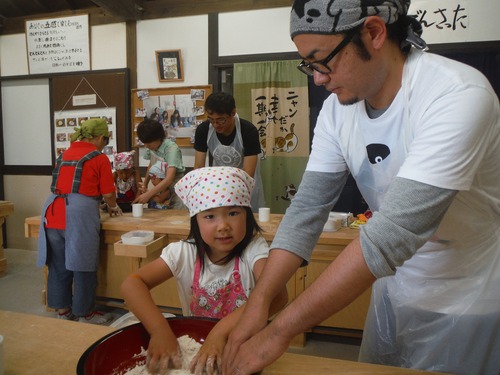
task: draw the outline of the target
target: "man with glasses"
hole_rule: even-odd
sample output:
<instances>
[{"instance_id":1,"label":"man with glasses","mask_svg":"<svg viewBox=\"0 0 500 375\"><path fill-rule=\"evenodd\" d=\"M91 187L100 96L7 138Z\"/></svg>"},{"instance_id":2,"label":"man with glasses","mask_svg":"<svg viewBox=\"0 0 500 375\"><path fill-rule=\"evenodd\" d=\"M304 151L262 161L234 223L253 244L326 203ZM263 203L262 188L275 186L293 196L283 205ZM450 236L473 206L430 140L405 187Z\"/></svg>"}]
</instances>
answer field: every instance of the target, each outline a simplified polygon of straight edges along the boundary
<instances>
[{"instance_id":1,"label":"man with glasses","mask_svg":"<svg viewBox=\"0 0 500 375\"><path fill-rule=\"evenodd\" d=\"M209 94L205 102L205 110L209 119L197 127L195 134L195 158L194 169L205 167L207 152L209 153L208 166L230 166L240 168L255 179L255 187L252 193L251 204L253 212L258 212L258 208L264 206L264 197L260 170L259 155L261 151L258 130L252 123L239 117L236 111L235 99L232 95L222 92Z\"/></svg>"},{"instance_id":2,"label":"man with glasses","mask_svg":"<svg viewBox=\"0 0 500 375\"><path fill-rule=\"evenodd\" d=\"M287 348L293 337L320 323L348 305L366 290L372 287L372 300L365 325L360 353L360 361L465 375L497 374L500 367L500 215L500 113L498 99L486 78L469 66L427 52L420 24L407 14L410 0L295 0L291 14L291 37L303 59L298 68L332 93L325 101L317 121L310 158L297 193L284 217L273 241L266 266L224 351L223 374L248 374L256 372L277 359ZM313 283L267 325L269 306L276 293L301 265L307 264L330 211L336 202L350 172L374 215L361 229L360 233Z\"/></svg>"}]
</instances>

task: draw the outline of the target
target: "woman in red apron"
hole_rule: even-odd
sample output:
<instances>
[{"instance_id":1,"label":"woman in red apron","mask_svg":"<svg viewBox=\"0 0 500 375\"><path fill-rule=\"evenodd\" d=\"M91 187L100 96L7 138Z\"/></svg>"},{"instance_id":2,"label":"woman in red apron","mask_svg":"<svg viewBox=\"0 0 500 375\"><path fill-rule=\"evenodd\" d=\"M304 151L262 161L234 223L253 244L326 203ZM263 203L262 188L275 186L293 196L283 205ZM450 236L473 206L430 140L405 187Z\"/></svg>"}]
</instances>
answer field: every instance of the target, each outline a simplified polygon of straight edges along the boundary
<instances>
[{"instance_id":1,"label":"woman in red apron","mask_svg":"<svg viewBox=\"0 0 500 375\"><path fill-rule=\"evenodd\" d=\"M127 305L140 320L151 335L148 349L147 364L149 372L162 371L169 367L179 367L180 363L176 338L151 296L150 290L168 279L175 277L184 316L200 316L221 319L208 336L202 348L191 364L191 371L206 369L210 375L219 366L224 346L243 309L242 308L262 271L268 256L268 245L260 233L260 229L251 210L251 193L254 186L254 179L241 169L232 167L209 167L194 170L182 178L175 186L176 193L190 211L191 229L187 240L169 244L158 259L146 265L123 281L121 291ZM283 288L271 307L270 314L274 314L287 303L287 288Z\"/></svg>"},{"instance_id":2,"label":"woman in red apron","mask_svg":"<svg viewBox=\"0 0 500 375\"><path fill-rule=\"evenodd\" d=\"M37 266L48 266L47 291L47 305L57 311L57 317L66 320L78 320L82 322L97 324L106 324L114 317L94 310L99 260L100 224L99 203L102 197L111 216L121 215L122 211L116 202L116 195L111 167L108 157L101 152L110 139L107 121L100 119L89 119L76 128L71 138L72 143L68 149L58 157L52 178L51 192L45 202L41 212L42 222L38 243L38 255Z\"/></svg>"}]
</instances>

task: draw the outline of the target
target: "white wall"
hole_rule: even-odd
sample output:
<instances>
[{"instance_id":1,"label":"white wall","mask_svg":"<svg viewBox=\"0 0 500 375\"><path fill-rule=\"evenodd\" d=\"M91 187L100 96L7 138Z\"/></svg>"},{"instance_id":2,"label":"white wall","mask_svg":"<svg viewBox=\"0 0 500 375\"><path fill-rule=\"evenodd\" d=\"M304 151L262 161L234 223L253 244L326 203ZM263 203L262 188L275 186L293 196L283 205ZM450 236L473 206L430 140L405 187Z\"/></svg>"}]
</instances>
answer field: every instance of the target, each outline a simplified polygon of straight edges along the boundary
<instances>
[{"instance_id":1,"label":"white wall","mask_svg":"<svg viewBox=\"0 0 500 375\"><path fill-rule=\"evenodd\" d=\"M47 78L2 82L1 91L2 97L3 141L3 149L6 165L50 165L52 161L50 123L50 101L49 84ZM36 158L30 150L45 150L36 152Z\"/></svg>"},{"instance_id":2,"label":"white wall","mask_svg":"<svg viewBox=\"0 0 500 375\"><path fill-rule=\"evenodd\" d=\"M138 88L149 88L203 85L208 84L208 15L181 17L142 21L137 22L137 74ZM159 82L157 71L155 51L170 50L177 50L180 49L183 65L184 82Z\"/></svg>"},{"instance_id":3,"label":"white wall","mask_svg":"<svg viewBox=\"0 0 500 375\"><path fill-rule=\"evenodd\" d=\"M0 73L2 77L28 74L28 60L27 55L25 34L15 34L11 35L0 36Z\"/></svg>"},{"instance_id":4,"label":"white wall","mask_svg":"<svg viewBox=\"0 0 500 375\"><path fill-rule=\"evenodd\" d=\"M295 46L291 40L289 34L289 22L290 8L280 8L240 12L223 13L219 15L219 56L225 56L268 53L289 52L296 51Z\"/></svg>"},{"instance_id":5,"label":"white wall","mask_svg":"<svg viewBox=\"0 0 500 375\"><path fill-rule=\"evenodd\" d=\"M126 23L120 23L118 24L95 26L91 27L91 66L92 70L119 69L126 68L127 64L126 59Z\"/></svg>"}]
</instances>

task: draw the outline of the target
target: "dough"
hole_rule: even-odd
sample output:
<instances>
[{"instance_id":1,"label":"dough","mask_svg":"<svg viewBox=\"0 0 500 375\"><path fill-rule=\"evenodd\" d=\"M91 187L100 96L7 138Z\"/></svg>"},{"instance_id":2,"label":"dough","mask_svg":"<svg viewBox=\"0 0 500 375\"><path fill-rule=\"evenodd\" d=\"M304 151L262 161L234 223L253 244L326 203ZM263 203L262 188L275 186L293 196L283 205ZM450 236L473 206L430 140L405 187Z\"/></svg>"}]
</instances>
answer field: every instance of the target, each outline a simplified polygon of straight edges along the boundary
<instances>
[{"instance_id":1,"label":"dough","mask_svg":"<svg viewBox=\"0 0 500 375\"><path fill-rule=\"evenodd\" d=\"M200 349L202 345L192 338L187 335L183 335L177 339L180 347L181 353L182 365L182 369L170 369L167 373L167 375L189 375L193 374L189 371L189 365L191 361ZM144 375L148 374L146 369L145 364L140 364L124 373L123 375ZM144 350L138 355L146 355Z\"/></svg>"}]
</instances>

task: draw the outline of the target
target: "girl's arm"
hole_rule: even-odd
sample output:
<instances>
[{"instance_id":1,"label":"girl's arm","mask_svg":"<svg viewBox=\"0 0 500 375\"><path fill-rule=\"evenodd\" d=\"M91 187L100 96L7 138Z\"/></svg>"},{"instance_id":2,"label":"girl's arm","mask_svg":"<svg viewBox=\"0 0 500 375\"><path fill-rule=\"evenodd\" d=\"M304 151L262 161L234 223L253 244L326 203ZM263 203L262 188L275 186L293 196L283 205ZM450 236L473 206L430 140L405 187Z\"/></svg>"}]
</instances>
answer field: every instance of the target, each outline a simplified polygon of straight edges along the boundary
<instances>
[{"instance_id":1,"label":"girl's arm","mask_svg":"<svg viewBox=\"0 0 500 375\"><path fill-rule=\"evenodd\" d=\"M176 337L166 320L156 305L149 290L173 277L171 270L161 257L142 267L123 281L120 290L127 306L142 323L150 335L150 339L147 357L147 366L150 373L156 373L158 369L162 372L167 370L169 363L178 368L181 364L178 354L178 345Z\"/></svg>"},{"instance_id":2,"label":"girl's arm","mask_svg":"<svg viewBox=\"0 0 500 375\"><path fill-rule=\"evenodd\" d=\"M231 332L236 325L242 313L244 312L246 303L219 321L210 332L205 341L202 347L191 363L191 371L201 375L205 367L209 374L216 364L220 374L222 362L221 360L224 347ZM282 309L288 303L288 294L285 285L271 303L268 316L272 316ZM258 280L266 263L266 259L259 259L254 265L253 271L256 281Z\"/></svg>"}]
</instances>

